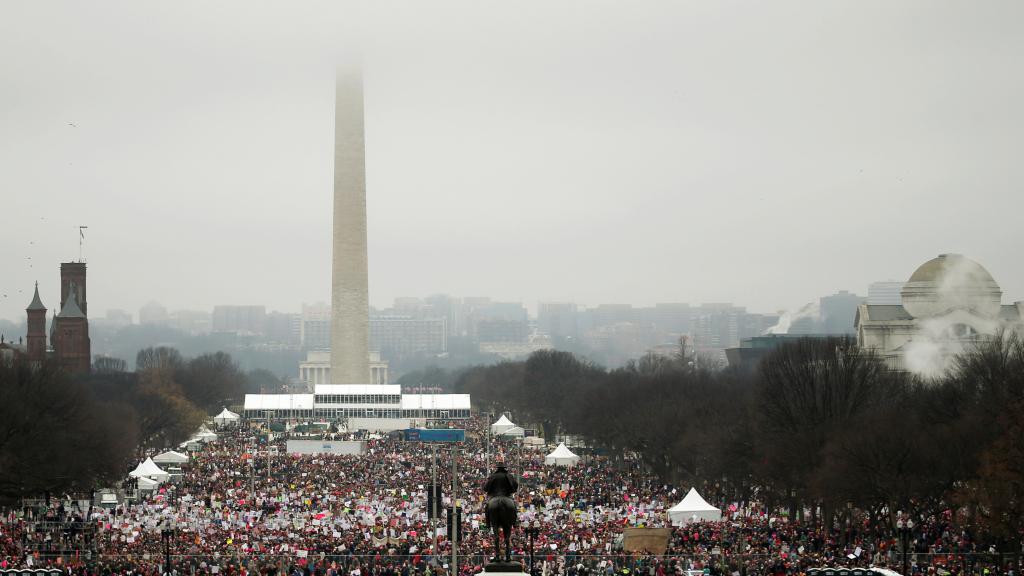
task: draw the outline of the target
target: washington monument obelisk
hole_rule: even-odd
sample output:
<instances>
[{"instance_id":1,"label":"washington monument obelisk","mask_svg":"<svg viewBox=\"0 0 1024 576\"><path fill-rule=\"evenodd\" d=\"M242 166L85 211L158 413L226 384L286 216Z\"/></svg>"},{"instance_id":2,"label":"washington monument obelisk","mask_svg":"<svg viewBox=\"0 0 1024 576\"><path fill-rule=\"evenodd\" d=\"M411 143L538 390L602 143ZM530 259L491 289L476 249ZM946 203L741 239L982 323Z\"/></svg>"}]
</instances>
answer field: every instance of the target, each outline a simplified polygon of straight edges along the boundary
<instances>
[{"instance_id":1,"label":"washington monument obelisk","mask_svg":"<svg viewBox=\"0 0 1024 576\"><path fill-rule=\"evenodd\" d=\"M370 382L368 343L369 317L366 198L365 185L364 122L362 74L360 68L348 68L337 71L336 83L333 238L331 355L330 381L335 384L366 384Z\"/></svg>"}]
</instances>

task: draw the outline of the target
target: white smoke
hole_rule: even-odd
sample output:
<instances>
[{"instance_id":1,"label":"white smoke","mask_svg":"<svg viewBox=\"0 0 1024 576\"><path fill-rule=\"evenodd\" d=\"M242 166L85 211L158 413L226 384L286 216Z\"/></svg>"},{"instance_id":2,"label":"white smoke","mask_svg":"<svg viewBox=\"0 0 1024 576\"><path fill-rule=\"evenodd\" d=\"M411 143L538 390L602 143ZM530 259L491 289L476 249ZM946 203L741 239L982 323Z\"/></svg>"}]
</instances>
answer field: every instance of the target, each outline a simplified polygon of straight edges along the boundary
<instances>
[{"instance_id":1,"label":"white smoke","mask_svg":"<svg viewBox=\"0 0 1024 576\"><path fill-rule=\"evenodd\" d=\"M820 320L820 306L818 302L812 302L803 306L795 312L786 311L780 317L777 323L773 326L764 331L764 334L788 334L794 322L798 321L805 318L813 318L816 326Z\"/></svg>"},{"instance_id":2,"label":"white smoke","mask_svg":"<svg viewBox=\"0 0 1024 576\"><path fill-rule=\"evenodd\" d=\"M931 308L936 316L918 319L918 332L903 348L905 369L926 378L933 379L943 377L953 366L956 356L964 352L979 339L994 335L1002 327L999 318L999 302L985 296L986 289L990 288L989 279L978 265L960 255L950 255L945 258L942 274L937 283L936 300Z\"/></svg>"}]
</instances>

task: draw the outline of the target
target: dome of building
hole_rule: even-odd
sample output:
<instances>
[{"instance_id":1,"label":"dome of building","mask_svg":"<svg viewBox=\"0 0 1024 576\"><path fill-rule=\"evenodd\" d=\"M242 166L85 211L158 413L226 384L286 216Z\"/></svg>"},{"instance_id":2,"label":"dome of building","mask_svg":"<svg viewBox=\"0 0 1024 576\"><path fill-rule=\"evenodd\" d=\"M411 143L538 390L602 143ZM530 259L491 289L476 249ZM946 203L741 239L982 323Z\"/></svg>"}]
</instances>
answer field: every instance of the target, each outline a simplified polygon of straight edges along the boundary
<instances>
[{"instance_id":1,"label":"dome of building","mask_svg":"<svg viewBox=\"0 0 1024 576\"><path fill-rule=\"evenodd\" d=\"M984 267L976 262L959 254L940 254L939 256L928 261L917 268L907 282L939 281L946 274L947 270L956 270L960 273L982 282L995 283L994 279Z\"/></svg>"},{"instance_id":2,"label":"dome of building","mask_svg":"<svg viewBox=\"0 0 1024 576\"><path fill-rule=\"evenodd\" d=\"M901 291L903 307L912 316L916 318L940 316L956 310L964 310L986 318L998 317L1001 300L1001 289L986 269L975 261L958 254L943 254L924 263L915 270Z\"/></svg>"}]
</instances>

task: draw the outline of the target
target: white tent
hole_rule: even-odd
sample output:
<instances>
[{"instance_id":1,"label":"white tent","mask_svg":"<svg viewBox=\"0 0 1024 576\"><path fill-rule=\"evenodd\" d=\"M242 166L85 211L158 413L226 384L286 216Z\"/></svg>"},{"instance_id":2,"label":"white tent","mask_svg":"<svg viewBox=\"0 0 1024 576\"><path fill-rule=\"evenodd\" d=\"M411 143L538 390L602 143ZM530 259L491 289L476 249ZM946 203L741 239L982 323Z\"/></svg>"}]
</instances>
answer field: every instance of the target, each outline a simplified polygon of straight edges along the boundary
<instances>
[{"instance_id":1,"label":"white tent","mask_svg":"<svg viewBox=\"0 0 1024 576\"><path fill-rule=\"evenodd\" d=\"M137 482L138 488L141 492L143 490L148 491L155 490L160 484L160 482L146 477L140 477Z\"/></svg>"},{"instance_id":2,"label":"white tent","mask_svg":"<svg viewBox=\"0 0 1024 576\"><path fill-rule=\"evenodd\" d=\"M159 468L152 458L147 458L144 462L140 463L129 475L136 478L148 478L159 482L166 481L171 476L167 472Z\"/></svg>"},{"instance_id":3,"label":"white tent","mask_svg":"<svg viewBox=\"0 0 1024 576\"><path fill-rule=\"evenodd\" d=\"M217 439L217 434L211 431L204 426L202 426L197 433L194 434L190 440L190 441L209 442Z\"/></svg>"},{"instance_id":4,"label":"white tent","mask_svg":"<svg viewBox=\"0 0 1024 576\"><path fill-rule=\"evenodd\" d=\"M503 438L523 438L525 435L525 431L522 427L514 426L506 430L497 435Z\"/></svg>"},{"instance_id":5,"label":"white tent","mask_svg":"<svg viewBox=\"0 0 1024 576\"><path fill-rule=\"evenodd\" d=\"M189 457L176 451L168 451L153 457L153 462L157 464L181 464L189 461Z\"/></svg>"},{"instance_id":6,"label":"white tent","mask_svg":"<svg viewBox=\"0 0 1024 576\"><path fill-rule=\"evenodd\" d=\"M569 450L564 443L560 443L557 448L545 457L545 465L571 466L577 464L580 458Z\"/></svg>"},{"instance_id":7,"label":"white tent","mask_svg":"<svg viewBox=\"0 0 1024 576\"><path fill-rule=\"evenodd\" d=\"M214 422L219 425L228 425L237 424L241 419L239 414L230 411L225 408L218 415L213 418Z\"/></svg>"},{"instance_id":8,"label":"white tent","mask_svg":"<svg viewBox=\"0 0 1024 576\"><path fill-rule=\"evenodd\" d=\"M671 522L674 526L679 526L684 525L690 522L705 521L720 521L722 516L721 510L707 503L694 488L691 488L682 501L668 510L668 514Z\"/></svg>"},{"instance_id":9,"label":"white tent","mask_svg":"<svg viewBox=\"0 0 1024 576\"><path fill-rule=\"evenodd\" d=\"M516 426L503 414L496 422L491 425L491 430L492 434L498 435Z\"/></svg>"}]
</instances>

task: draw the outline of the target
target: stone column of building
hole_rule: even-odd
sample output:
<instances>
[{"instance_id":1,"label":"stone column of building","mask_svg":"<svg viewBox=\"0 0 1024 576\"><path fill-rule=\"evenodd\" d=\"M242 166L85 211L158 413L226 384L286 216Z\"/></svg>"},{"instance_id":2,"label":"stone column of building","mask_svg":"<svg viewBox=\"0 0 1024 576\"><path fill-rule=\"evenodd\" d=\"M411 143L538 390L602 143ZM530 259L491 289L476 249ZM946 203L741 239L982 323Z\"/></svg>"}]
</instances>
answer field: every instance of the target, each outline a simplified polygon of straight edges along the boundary
<instances>
[{"instance_id":1,"label":"stone column of building","mask_svg":"<svg viewBox=\"0 0 1024 576\"><path fill-rule=\"evenodd\" d=\"M26 340L27 354L29 359L34 362L41 362L45 359L46 351L46 318L47 310L40 300L38 289L38 283L36 283L34 297L27 309L27 333Z\"/></svg>"},{"instance_id":2,"label":"stone column of building","mask_svg":"<svg viewBox=\"0 0 1024 576\"><path fill-rule=\"evenodd\" d=\"M331 382L337 384L365 384L369 381L368 342L369 319L364 134L362 77L358 70L338 71L336 82L333 242L331 350Z\"/></svg>"}]
</instances>

